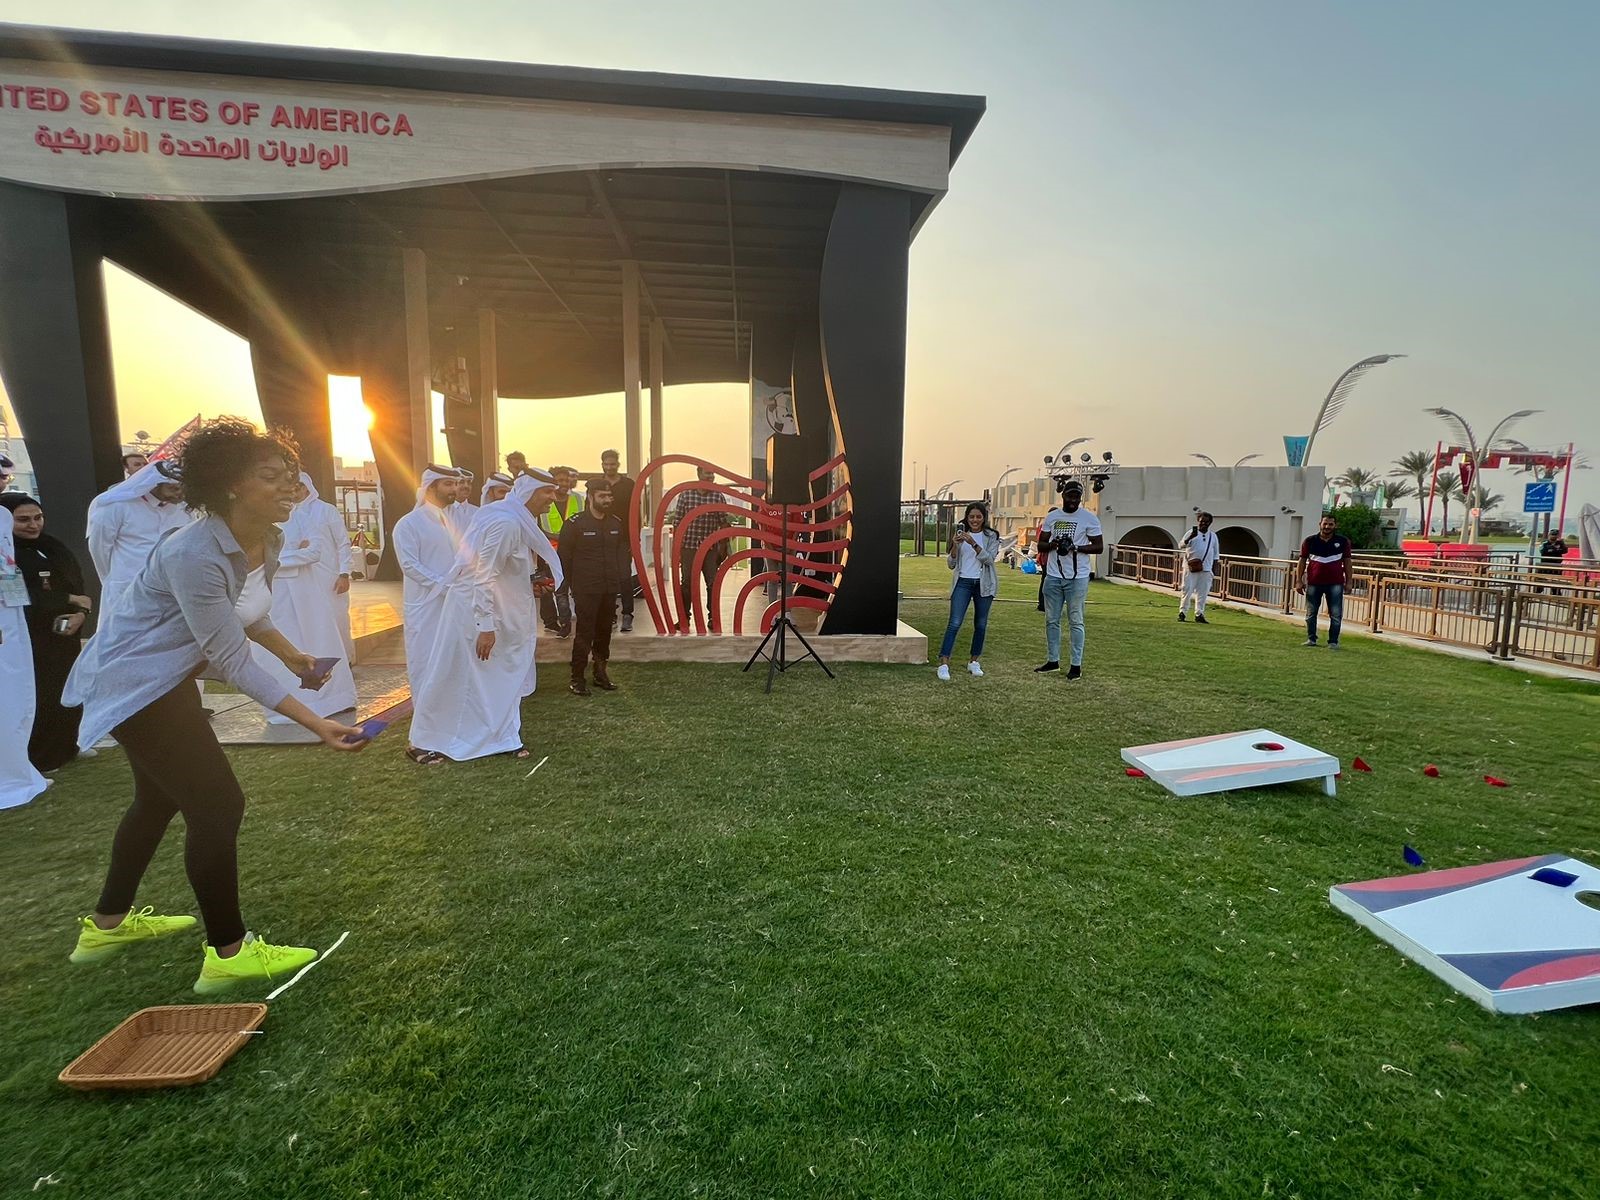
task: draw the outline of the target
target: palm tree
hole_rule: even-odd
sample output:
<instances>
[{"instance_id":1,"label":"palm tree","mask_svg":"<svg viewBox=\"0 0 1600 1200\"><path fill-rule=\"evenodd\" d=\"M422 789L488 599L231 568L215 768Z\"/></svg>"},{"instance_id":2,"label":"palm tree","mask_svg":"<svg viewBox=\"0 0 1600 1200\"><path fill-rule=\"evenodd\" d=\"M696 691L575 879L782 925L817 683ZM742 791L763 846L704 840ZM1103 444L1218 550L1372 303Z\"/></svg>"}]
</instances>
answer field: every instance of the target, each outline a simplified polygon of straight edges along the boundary
<instances>
[{"instance_id":1,"label":"palm tree","mask_svg":"<svg viewBox=\"0 0 1600 1200\"><path fill-rule=\"evenodd\" d=\"M1412 484L1402 479L1394 479L1385 482L1383 485L1387 500L1391 506L1397 501L1401 501L1416 493Z\"/></svg>"},{"instance_id":2,"label":"palm tree","mask_svg":"<svg viewBox=\"0 0 1600 1200\"><path fill-rule=\"evenodd\" d=\"M1408 493L1417 495L1419 503L1419 527L1426 524L1426 515L1423 496L1425 479L1431 474L1434 466L1434 456L1425 450L1408 451L1394 461L1394 469L1389 472L1390 476L1396 478L1409 478L1415 483L1414 491ZM1428 531L1423 529L1423 535L1426 536ZM1392 491L1390 495L1401 495Z\"/></svg>"},{"instance_id":3,"label":"palm tree","mask_svg":"<svg viewBox=\"0 0 1600 1200\"><path fill-rule=\"evenodd\" d=\"M1461 497L1459 475L1453 471L1439 473L1435 481L1436 492L1442 503L1443 508L1441 526L1441 534L1447 534L1449 527L1448 516L1450 499Z\"/></svg>"},{"instance_id":4,"label":"palm tree","mask_svg":"<svg viewBox=\"0 0 1600 1200\"><path fill-rule=\"evenodd\" d=\"M1361 467L1347 467L1344 472L1332 480L1335 485L1343 487L1353 493L1369 493L1374 490L1378 480L1376 473Z\"/></svg>"},{"instance_id":5,"label":"palm tree","mask_svg":"<svg viewBox=\"0 0 1600 1200\"><path fill-rule=\"evenodd\" d=\"M1476 488L1474 490L1477 494L1477 505L1481 515L1487 515L1503 502L1504 497L1497 493L1490 492L1486 493Z\"/></svg>"}]
</instances>

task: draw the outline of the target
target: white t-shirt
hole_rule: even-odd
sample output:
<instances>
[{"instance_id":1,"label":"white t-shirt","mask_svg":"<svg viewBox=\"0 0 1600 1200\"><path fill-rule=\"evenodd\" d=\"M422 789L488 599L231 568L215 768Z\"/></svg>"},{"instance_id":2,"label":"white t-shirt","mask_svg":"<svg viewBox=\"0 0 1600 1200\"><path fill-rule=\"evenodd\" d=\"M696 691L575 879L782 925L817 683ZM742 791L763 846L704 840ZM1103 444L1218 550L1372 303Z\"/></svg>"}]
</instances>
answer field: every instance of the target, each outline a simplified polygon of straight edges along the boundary
<instances>
[{"instance_id":1,"label":"white t-shirt","mask_svg":"<svg viewBox=\"0 0 1600 1200\"><path fill-rule=\"evenodd\" d=\"M247 629L269 615L272 602L272 596L265 577L264 566L259 566L250 571L235 606L235 612L241 624Z\"/></svg>"},{"instance_id":2,"label":"white t-shirt","mask_svg":"<svg viewBox=\"0 0 1600 1200\"><path fill-rule=\"evenodd\" d=\"M1213 531L1195 532L1187 541L1185 558L1197 558L1202 560L1202 572L1213 572L1219 551L1217 536Z\"/></svg>"},{"instance_id":3,"label":"white t-shirt","mask_svg":"<svg viewBox=\"0 0 1600 1200\"><path fill-rule=\"evenodd\" d=\"M957 573L959 578L977 579L981 577L981 566L974 546L966 541L956 545ZM971 530L963 527L962 531L975 538L981 538L983 534L972 534Z\"/></svg>"},{"instance_id":4,"label":"white t-shirt","mask_svg":"<svg viewBox=\"0 0 1600 1200\"><path fill-rule=\"evenodd\" d=\"M1066 547L1070 544L1084 548L1092 538L1103 536L1102 526L1096 514L1081 506L1074 512L1069 513L1060 508L1053 509L1044 519L1043 531L1059 544L1050 551L1046 575L1063 579L1088 578L1092 570L1094 555L1081 550L1076 554Z\"/></svg>"}]
</instances>

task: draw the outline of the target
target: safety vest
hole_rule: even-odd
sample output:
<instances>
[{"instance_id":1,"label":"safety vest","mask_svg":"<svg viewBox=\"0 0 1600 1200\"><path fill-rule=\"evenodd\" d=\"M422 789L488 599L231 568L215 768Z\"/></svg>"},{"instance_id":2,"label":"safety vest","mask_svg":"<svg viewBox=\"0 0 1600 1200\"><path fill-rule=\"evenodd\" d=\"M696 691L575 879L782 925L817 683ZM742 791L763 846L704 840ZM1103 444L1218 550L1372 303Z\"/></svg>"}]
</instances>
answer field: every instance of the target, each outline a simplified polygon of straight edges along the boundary
<instances>
[{"instance_id":1,"label":"safety vest","mask_svg":"<svg viewBox=\"0 0 1600 1200\"><path fill-rule=\"evenodd\" d=\"M547 533L553 538L557 537L565 523L583 511L583 503L576 494L569 494L566 504L566 511L562 512L557 503L552 502L546 518Z\"/></svg>"}]
</instances>

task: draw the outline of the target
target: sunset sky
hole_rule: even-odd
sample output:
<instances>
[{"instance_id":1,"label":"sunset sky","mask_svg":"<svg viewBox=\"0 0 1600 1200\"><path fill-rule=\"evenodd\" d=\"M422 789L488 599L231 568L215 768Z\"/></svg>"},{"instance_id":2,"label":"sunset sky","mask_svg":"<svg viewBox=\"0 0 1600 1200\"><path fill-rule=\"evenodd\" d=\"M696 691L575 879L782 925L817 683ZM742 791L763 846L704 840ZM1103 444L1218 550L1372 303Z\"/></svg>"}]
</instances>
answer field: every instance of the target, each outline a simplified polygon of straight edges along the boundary
<instances>
[{"instance_id":1,"label":"sunset sky","mask_svg":"<svg viewBox=\"0 0 1600 1200\"><path fill-rule=\"evenodd\" d=\"M1324 390L1349 362L1386 350L1411 356L1371 373L1319 446L1319 463L1381 467L1403 450L1432 446L1444 430L1423 408L1456 407L1482 429L1513 408L1541 408L1517 433L1538 446L1575 441L1600 460L1594 326L1600 307L1600 157L1594 153L1593 114L1600 109L1600 5L1435 3L1115 0L1047 3L784 3L687 0L670 5L474 2L447 8L411 0L286 0L269 6L10 0L6 20L376 50L985 94L990 111L954 171L951 191L913 246L905 483L926 464L932 485L961 477L960 493L978 493L1009 465L1032 467L1070 437L1090 435L1126 463L1185 463L1193 450L1229 462L1252 451L1281 464L1283 433L1304 433ZM245 346L182 308L140 296L138 281L113 277L111 291L123 431L164 432L197 412L256 411ZM588 468L601 448L621 442L621 400L503 403L501 446ZM674 388L665 421L668 446L732 463L748 452L743 388ZM1600 502L1600 469L1579 474L1573 499ZM359 415L341 424L339 453L360 454ZM1521 480L1500 474L1489 486L1517 497Z\"/></svg>"}]
</instances>

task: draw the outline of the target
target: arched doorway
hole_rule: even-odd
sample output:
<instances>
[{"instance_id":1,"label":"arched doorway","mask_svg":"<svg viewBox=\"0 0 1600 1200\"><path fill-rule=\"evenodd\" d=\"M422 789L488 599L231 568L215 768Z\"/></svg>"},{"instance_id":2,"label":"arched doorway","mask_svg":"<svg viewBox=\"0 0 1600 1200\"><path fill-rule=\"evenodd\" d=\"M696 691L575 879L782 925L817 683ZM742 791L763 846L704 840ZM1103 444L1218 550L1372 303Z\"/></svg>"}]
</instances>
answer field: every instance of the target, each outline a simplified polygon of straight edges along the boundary
<instances>
[{"instance_id":1,"label":"arched doorway","mask_svg":"<svg viewBox=\"0 0 1600 1200\"><path fill-rule=\"evenodd\" d=\"M1152 525L1141 525L1118 535L1117 541L1120 545L1146 548L1167 549L1176 549L1176 542L1170 533L1158 526Z\"/></svg>"},{"instance_id":2,"label":"arched doorway","mask_svg":"<svg viewBox=\"0 0 1600 1200\"><path fill-rule=\"evenodd\" d=\"M1264 557L1267 549L1257 534L1246 528L1239 526L1230 526L1218 529L1217 534L1219 553L1225 557Z\"/></svg>"}]
</instances>

